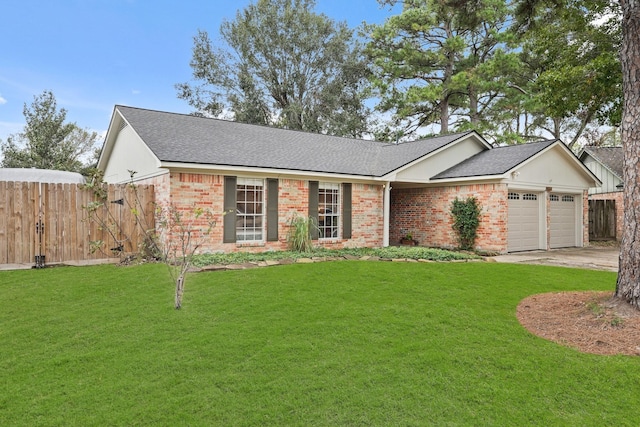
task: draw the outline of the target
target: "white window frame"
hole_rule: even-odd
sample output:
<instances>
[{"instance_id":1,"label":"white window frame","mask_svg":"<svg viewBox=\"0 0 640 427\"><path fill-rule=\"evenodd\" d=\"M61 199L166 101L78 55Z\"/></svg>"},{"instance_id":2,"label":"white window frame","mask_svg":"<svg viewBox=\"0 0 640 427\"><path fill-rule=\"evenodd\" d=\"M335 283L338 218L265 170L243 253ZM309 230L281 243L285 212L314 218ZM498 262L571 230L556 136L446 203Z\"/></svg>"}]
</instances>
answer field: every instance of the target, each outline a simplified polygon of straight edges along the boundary
<instances>
[{"instance_id":1,"label":"white window frame","mask_svg":"<svg viewBox=\"0 0 640 427\"><path fill-rule=\"evenodd\" d=\"M266 209L265 190L265 183L264 179L254 178L244 178L238 177L236 184L236 242L263 242L265 238L265 213ZM248 194L255 194L258 190L260 193L259 199L247 197ZM247 191L247 187L256 187L253 191ZM259 218L260 226L255 226L256 220ZM239 196L244 193L244 197ZM261 189L257 190L258 186Z\"/></svg>"},{"instance_id":2,"label":"white window frame","mask_svg":"<svg viewBox=\"0 0 640 427\"><path fill-rule=\"evenodd\" d=\"M319 182L318 187L318 216L319 240L332 240L339 239L341 234L341 186L339 183Z\"/></svg>"}]
</instances>

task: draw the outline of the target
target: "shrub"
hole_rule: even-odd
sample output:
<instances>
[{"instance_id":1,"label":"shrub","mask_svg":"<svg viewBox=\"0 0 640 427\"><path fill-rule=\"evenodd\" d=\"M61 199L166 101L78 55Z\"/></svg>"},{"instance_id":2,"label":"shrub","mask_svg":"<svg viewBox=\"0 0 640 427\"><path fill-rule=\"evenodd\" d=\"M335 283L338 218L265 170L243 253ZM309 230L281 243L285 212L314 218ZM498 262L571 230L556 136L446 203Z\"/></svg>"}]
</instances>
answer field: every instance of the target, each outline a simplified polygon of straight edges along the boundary
<instances>
[{"instance_id":1,"label":"shrub","mask_svg":"<svg viewBox=\"0 0 640 427\"><path fill-rule=\"evenodd\" d=\"M475 242L480 221L481 206L475 197L469 197L465 200L461 200L456 197L452 203L451 214L453 218L453 228L458 237L458 242L460 250L474 250Z\"/></svg>"},{"instance_id":2,"label":"shrub","mask_svg":"<svg viewBox=\"0 0 640 427\"><path fill-rule=\"evenodd\" d=\"M295 215L290 220L287 238L288 246L291 251L302 252L311 252L313 248L311 237L311 228L315 226L312 218Z\"/></svg>"}]
</instances>

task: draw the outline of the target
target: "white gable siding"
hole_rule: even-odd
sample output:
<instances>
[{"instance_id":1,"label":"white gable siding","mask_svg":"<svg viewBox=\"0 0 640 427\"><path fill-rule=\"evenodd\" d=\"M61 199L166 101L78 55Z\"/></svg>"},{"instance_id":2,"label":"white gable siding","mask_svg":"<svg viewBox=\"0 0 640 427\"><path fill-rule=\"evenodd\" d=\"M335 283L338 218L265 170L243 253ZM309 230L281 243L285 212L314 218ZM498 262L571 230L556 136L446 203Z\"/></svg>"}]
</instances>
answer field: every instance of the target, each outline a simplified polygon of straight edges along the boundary
<instances>
[{"instance_id":1,"label":"white gable siding","mask_svg":"<svg viewBox=\"0 0 640 427\"><path fill-rule=\"evenodd\" d=\"M562 147L554 147L513 170L509 177L509 186L523 188L536 188L544 190L550 187L554 191L566 191L576 193L580 193L588 188L592 184L578 162L571 158L569 154L565 153Z\"/></svg>"},{"instance_id":2,"label":"white gable siding","mask_svg":"<svg viewBox=\"0 0 640 427\"><path fill-rule=\"evenodd\" d=\"M399 172L396 177L396 180L410 182L428 182L430 178L486 149L481 143L474 138L467 138L455 144L448 146L444 149L409 167Z\"/></svg>"},{"instance_id":3,"label":"white gable siding","mask_svg":"<svg viewBox=\"0 0 640 427\"><path fill-rule=\"evenodd\" d=\"M157 174L161 172L160 165L158 160L149 149L139 138L130 126L126 126L118 133L108 162L106 166L104 180L108 183L122 183L131 181L129 170L136 171L135 178L139 179L149 177Z\"/></svg>"},{"instance_id":4,"label":"white gable siding","mask_svg":"<svg viewBox=\"0 0 640 427\"><path fill-rule=\"evenodd\" d=\"M586 155L583 161L586 167L592 171L602 182L602 187L593 187L589 189L589 194L593 194L606 193L620 191L616 186L622 183L622 181L601 163L589 155Z\"/></svg>"}]
</instances>

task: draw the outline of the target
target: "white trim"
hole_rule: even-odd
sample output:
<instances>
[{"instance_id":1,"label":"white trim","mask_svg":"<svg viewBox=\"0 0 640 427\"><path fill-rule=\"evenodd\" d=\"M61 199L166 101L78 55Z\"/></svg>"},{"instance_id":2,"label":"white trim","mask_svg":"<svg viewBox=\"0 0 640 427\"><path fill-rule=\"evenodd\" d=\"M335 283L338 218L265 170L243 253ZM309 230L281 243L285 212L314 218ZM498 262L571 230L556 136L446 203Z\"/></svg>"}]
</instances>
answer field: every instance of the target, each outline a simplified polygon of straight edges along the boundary
<instances>
[{"instance_id":1,"label":"white trim","mask_svg":"<svg viewBox=\"0 0 640 427\"><path fill-rule=\"evenodd\" d=\"M133 126L125 119L124 115L120 112L116 106L114 110L110 124L107 131L104 144L99 157L96 168L100 170L104 171L113 151L118 136L122 128L122 122L126 123L131 129L135 135L147 151L155 159L157 168L162 168L162 163L160 160L141 137ZM106 152L108 157L103 156ZM117 123L117 126L113 126Z\"/></svg>"},{"instance_id":2,"label":"white trim","mask_svg":"<svg viewBox=\"0 0 640 427\"><path fill-rule=\"evenodd\" d=\"M383 247L388 247L390 238L390 195L392 187L391 186L391 182L386 182L383 187L383 224Z\"/></svg>"},{"instance_id":3,"label":"white trim","mask_svg":"<svg viewBox=\"0 0 640 427\"><path fill-rule=\"evenodd\" d=\"M182 170L186 172L205 173L212 175L223 175L227 174L240 176L241 175L252 176L256 175L289 179L316 180L321 180L331 182L342 182L346 181L355 183L382 184L381 179L377 177L319 172L265 168L208 164L201 165L188 163L161 162L160 167L177 170Z\"/></svg>"},{"instance_id":4,"label":"white trim","mask_svg":"<svg viewBox=\"0 0 640 427\"><path fill-rule=\"evenodd\" d=\"M260 239L250 239L242 240L238 239L239 233L247 235L247 229L245 228L239 230L236 220L236 243L240 244L253 243L263 243L266 239L266 232L265 228L266 222L266 187L264 178L245 177L239 176L236 179L236 195L238 191L238 187L242 185L247 186L261 186L261 191L262 199L260 203L262 211L260 215L261 221L260 233L261 237ZM236 197L236 212L238 209L238 204L239 202ZM255 218L258 216L252 215L251 217ZM246 211L243 216L247 217ZM237 214L235 218L239 218Z\"/></svg>"},{"instance_id":5,"label":"white trim","mask_svg":"<svg viewBox=\"0 0 640 427\"><path fill-rule=\"evenodd\" d=\"M336 220L337 224L332 224L328 227L324 221L322 227L320 224L320 217L323 216L325 222L327 217L326 212L318 212L318 223L319 235L318 240L323 242L341 240L342 231L342 201L343 193L341 183L322 181L318 183L318 209L327 208L326 198L324 204L320 200L320 194L323 190L325 191L329 190L330 192L337 191L336 204L335 206L336 212L330 211L329 219L330 217ZM336 235L320 237L320 236L325 230L335 228Z\"/></svg>"}]
</instances>

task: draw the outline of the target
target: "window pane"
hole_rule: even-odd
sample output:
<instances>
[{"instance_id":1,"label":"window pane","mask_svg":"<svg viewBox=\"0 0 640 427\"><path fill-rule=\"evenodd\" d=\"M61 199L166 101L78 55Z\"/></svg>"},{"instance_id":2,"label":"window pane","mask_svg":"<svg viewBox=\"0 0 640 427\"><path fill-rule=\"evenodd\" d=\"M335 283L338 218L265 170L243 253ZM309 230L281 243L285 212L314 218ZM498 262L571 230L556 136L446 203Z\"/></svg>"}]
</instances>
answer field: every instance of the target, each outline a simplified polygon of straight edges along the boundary
<instances>
[{"instance_id":1,"label":"window pane","mask_svg":"<svg viewBox=\"0 0 640 427\"><path fill-rule=\"evenodd\" d=\"M237 241L260 241L263 237L263 184L262 180L256 179L248 179L238 178L237 183L237 214L236 227Z\"/></svg>"},{"instance_id":2,"label":"window pane","mask_svg":"<svg viewBox=\"0 0 640 427\"><path fill-rule=\"evenodd\" d=\"M339 184L323 183L319 183L319 189L318 206L319 212L318 219L319 237L327 239L338 238L339 230L339 218L340 210L339 201L340 199Z\"/></svg>"}]
</instances>

